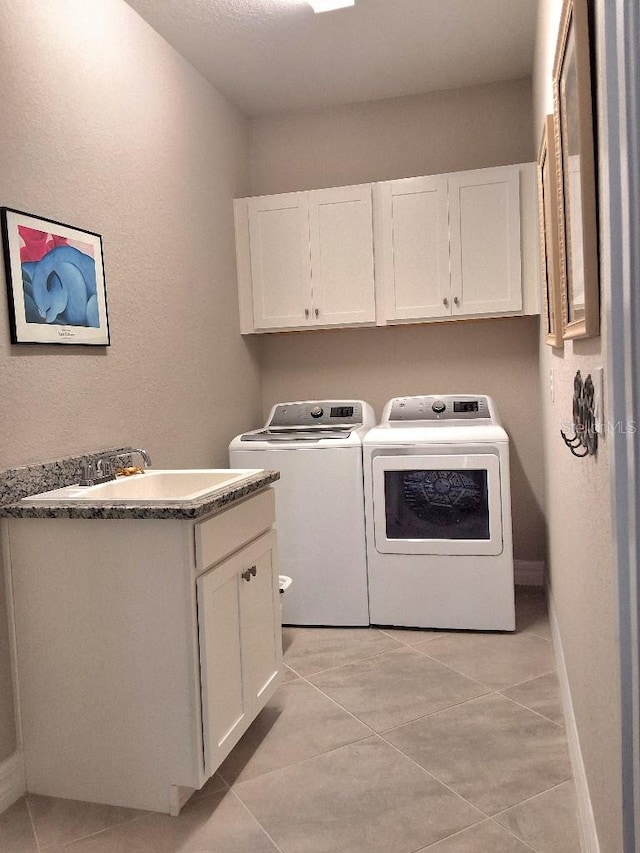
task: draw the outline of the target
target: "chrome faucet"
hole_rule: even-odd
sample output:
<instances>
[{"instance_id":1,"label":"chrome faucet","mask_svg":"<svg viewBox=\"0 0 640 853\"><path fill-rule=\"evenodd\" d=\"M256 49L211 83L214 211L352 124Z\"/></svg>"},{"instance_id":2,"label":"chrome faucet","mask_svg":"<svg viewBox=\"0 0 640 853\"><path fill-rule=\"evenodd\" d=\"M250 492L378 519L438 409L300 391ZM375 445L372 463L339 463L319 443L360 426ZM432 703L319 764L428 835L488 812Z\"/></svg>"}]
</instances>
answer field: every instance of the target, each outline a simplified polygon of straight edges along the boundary
<instances>
[{"instance_id":1,"label":"chrome faucet","mask_svg":"<svg viewBox=\"0 0 640 853\"><path fill-rule=\"evenodd\" d=\"M136 449L132 448L132 449L110 454L102 458L108 460L122 459L128 457L132 454L136 454L140 455L143 461L143 467L150 467L152 463L149 454L143 449Z\"/></svg>"},{"instance_id":2,"label":"chrome faucet","mask_svg":"<svg viewBox=\"0 0 640 853\"><path fill-rule=\"evenodd\" d=\"M149 455L145 450L137 448L132 449L106 454L93 462L89 462L84 465L82 478L78 483L83 486L90 486L114 480L116 476L114 461L120 459L127 459L133 454L140 454L145 468L151 466L151 459Z\"/></svg>"}]
</instances>

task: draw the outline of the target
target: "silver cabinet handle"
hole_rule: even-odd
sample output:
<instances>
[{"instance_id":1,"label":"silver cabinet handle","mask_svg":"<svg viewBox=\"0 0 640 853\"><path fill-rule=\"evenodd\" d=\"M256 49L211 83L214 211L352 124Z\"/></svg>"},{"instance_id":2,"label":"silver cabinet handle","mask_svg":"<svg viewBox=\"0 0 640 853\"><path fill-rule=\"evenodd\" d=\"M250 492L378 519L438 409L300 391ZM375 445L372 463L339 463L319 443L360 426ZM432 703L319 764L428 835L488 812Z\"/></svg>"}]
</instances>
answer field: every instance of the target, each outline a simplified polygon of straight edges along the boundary
<instances>
[{"instance_id":1,"label":"silver cabinet handle","mask_svg":"<svg viewBox=\"0 0 640 853\"><path fill-rule=\"evenodd\" d=\"M305 313L305 317L309 318L309 308L305 308L304 313Z\"/></svg>"},{"instance_id":2,"label":"silver cabinet handle","mask_svg":"<svg viewBox=\"0 0 640 853\"><path fill-rule=\"evenodd\" d=\"M249 570L250 573L254 578L257 574L257 567L256 565L252 565Z\"/></svg>"},{"instance_id":3,"label":"silver cabinet handle","mask_svg":"<svg viewBox=\"0 0 640 853\"><path fill-rule=\"evenodd\" d=\"M316 318L317 317L318 317L320 312L318 308L315 308L314 313Z\"/></svg>"},{"instance_id":4,"label":"silver cabinet handle","mask_svg":"<svg viewBox=\"0 0 640 853\"><path fill-rule=\"evenodd\" d=\"M454 304L457 306L459 306L460 302L459 298L457 296L455 297L454 298Z\"/></svg>"},{"instance_id":5,"label":"silver cabinet handle","mask_svg":"<svg viewBox=\"0 0 640 853\"><path fill-rule=\"evenodd\" d=\"M443 303L445 307L448 306L449 302L448 298L446 297L443 298Z\"/></svg>"},{"instance_id":6,"label":"silver cabinet handle","mask_svg":"<svg viewBox=\"0 0 640 853\"><path fill-rule=\"evenodd\" d=\"M241 577L246 581L250 581L252 576L251 570L247 568L247 570L241 573Z\"/></svg>"}]
</instances>

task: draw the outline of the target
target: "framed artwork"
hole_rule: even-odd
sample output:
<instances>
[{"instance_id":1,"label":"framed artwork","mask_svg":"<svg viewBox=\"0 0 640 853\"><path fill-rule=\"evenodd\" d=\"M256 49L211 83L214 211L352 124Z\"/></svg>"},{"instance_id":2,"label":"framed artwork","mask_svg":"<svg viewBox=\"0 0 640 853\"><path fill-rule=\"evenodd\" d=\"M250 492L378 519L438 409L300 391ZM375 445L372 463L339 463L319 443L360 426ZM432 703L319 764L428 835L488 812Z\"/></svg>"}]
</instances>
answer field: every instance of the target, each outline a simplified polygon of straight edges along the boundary
<instances>
[{"instance_id":1,"label":"framed artwork","mask_svg":"<svg viewBox=\"0 0 640 853\"><path fill-rule=\"evenodd\" d=\"M600 326L595 164L590 45L589 0L564 0L553 74L555 133L558 168L558 220L560 268L563 323L563 337L567 339L598 336Z\"/></svg>"},{"instance_id":2,"label":"framed artwork","mask_svg":"<svg viewBox=\"0 0 640 853\"><path fill-rule=\"evenodd\" d=\"M563 347L563 342L561 282L559 263L557 167L555 142L554 119L553 115L548 115L545 119L538 154L538 202L541 267L545 328L545 340L548 345L555 347Z\"/></svg>"},{"instance_id":3,"label":"framed artwork","mask_svg":"<svg viewBox=\"0 0 640 853\"><path fill-rule=\"evenodd\" d=\"M85 230L9 208L0 207L12 344L56 344L109 345L109 334L101 236Z\"/></svg>"}]
</instances>

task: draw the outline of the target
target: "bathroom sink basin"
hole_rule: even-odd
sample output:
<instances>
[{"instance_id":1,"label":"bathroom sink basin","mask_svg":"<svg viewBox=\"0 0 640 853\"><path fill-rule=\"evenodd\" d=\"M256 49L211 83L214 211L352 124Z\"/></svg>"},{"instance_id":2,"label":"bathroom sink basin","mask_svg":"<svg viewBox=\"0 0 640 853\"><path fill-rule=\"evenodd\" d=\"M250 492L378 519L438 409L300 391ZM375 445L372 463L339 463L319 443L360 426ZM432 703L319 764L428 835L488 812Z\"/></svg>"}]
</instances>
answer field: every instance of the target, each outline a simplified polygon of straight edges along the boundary
<instances>
[{"instance_id":1,"label":"bathroom sink basin","mask_svg":"<svg viewBox=\"0 0 640 853\"><path fill-rule=\"evenodd\" d=\"M236 485L258 473L262 469L216 469L164 470L146 470L144 474L136 474L92 486L73 485L26 497L23 501L34 505L59 503L79 505L84 504L154 504L185 503L202 499L232 485Z\"/></svg>"}]
</instances>

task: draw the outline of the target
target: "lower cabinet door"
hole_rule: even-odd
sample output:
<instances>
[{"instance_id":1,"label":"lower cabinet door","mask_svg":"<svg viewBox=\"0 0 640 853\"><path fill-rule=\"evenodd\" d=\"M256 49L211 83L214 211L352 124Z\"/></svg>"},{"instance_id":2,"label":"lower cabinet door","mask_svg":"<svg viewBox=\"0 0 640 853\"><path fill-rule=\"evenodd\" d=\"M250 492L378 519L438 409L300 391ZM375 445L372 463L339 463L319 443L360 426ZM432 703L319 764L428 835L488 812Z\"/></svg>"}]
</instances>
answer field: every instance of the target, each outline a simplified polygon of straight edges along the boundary
<instances>
[{"instance_id":1,"label":"lower cabinet door","mask_svg":"<svg viewBox=\"0 0 640 853\"><path fill-rule=\"evenodd\" d=\"M197 579L197 594L205 773L210 776L225 758L275 690L281 658L281 631L278 580L275 552L275 534L271 531L255 540L232 556L218 564Z\"/></svg>"},{"instance_id":2,"label":"lower cabinet door","mask_svg":"<svg viewBox=\"0 0 640 853\"><path fill-rule=\"evenodd\" d=\"M280 632L278 579L274 569L273 551L270 549L258 557L249 568L249 575L244 575L241 584L240 596L241 606L241 632L243 675L243 682L245 690L245 701L248 708L260 708L266 700L265 693L274 685L279 671L280 655L279 650L281 630Z\"/></svg>"},{"instance_id":3,"label":"lower cabinet door","mask_svg":"<svg viewBox=\"0 0 640 853\"><path fill-rule=\"evenodd\" d=\"M226 756L244 730L245 705L242 678L240 624L239 575L233 571L230 576L226 566L222 565L198 578L197 586L198 616L205 771L209 776Z\"/></svg>"}]
</instances>

